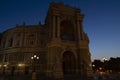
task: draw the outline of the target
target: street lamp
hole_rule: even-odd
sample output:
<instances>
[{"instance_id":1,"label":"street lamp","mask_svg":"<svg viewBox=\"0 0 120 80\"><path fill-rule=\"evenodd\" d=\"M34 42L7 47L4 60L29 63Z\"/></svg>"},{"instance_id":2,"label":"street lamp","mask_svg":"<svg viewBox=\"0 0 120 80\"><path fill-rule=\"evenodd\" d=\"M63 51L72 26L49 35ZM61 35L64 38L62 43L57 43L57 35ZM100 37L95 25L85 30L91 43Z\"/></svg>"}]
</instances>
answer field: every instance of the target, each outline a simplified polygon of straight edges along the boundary
<instances>
[{"instance_id":1,"label":"street lamp","mask_svg":"<svg viewBox=\"0 0 120 80\"><path fill-rule=\"evenodd\" d=\"M36 60L40 59L39 58L37 55L33 55L31 58L33 61L33 72L35 72L35 66L36 68L35 64Z\"/></svg>"},{"instance_id":2,"label":"street lamp","mask_svg":"<svg viewBox=\"0 0 120 80\"><path fill-rule=\"evenodd\" d=\"M32 80L36 80L36 74L35 72L36 68L35 70L36 65L35 67L36 63L35 64L36 60L40 59L39 58L37 55L33 55L31 58L33 61L33 65L32 63L33 68L32 79Z\"/></svg>"}]
</instances>

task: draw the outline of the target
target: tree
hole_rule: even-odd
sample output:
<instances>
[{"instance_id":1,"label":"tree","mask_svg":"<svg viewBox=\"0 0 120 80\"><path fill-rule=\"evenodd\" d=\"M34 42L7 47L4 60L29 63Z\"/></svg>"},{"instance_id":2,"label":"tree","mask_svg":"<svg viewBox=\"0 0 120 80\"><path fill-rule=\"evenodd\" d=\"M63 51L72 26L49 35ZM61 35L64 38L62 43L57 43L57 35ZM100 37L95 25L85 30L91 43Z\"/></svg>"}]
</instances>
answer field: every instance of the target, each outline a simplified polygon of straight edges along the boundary
<instances>
[{"instance_id":1,"label":"tree","mask_svg":"<svg viewBox=\"0 0 120 80\"><path fill-rule=\"evenodd\" d=\"M100 60L94 60L94 62L92 62L94 72L95 71L97 70L102 71L104 68L104 64L103 66L104 63Z\"/></svg>"},{"instance_id":2,"label":"tree","mask_svg":"<svg viewBox=\"0 0 120 80\"><path fill-rule=\"evenodd\" d=\"M110 59L102 62L103 61L97 60L95 60L91 63L94 65L93 68L94 71L98 70L101 71L109 71L115 73L116 73L120 72L120 57L115 58L111 57Z\"/></svg>"},{"instance_id":3,"label":"tree","mask_svg":"<svg viewBox=\"0 0 120 80\"><path fill-rule=\"evenodd\" d=\"M108 63L108 69L113 71L114 72L120 72L120 57L114 58L111 57Z\"/></svg>"}]
</instances>

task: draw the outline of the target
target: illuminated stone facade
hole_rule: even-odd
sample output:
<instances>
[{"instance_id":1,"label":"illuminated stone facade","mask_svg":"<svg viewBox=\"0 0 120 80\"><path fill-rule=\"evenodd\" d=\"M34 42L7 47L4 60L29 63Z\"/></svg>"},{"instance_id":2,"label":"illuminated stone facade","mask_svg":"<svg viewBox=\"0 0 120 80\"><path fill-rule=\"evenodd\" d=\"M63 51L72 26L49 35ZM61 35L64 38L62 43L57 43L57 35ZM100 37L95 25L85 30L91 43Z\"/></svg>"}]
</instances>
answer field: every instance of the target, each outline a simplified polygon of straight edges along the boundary
<instances>
[{"instance_id":1,"label":"illuminated stone facade","mask_svg":"<svg viewBox=\"0 0 120 80\"><path fill-rule=\"evenodd\" d=\"M91 58L90 60L91 55L89 51L89 41L88 37L84 31L83 30L82 24L84 16L84 15L80 13L80 9L71 7L62 3L56 3L52 2L49 7L44 25L40 24L36 25L24 25L26 24L20 25L16 25L16 27L10 29L3 32L1 37L0 52L1 67L0 72L2 74L10 74L14 75L19 74L24 74L22 73L28 74L32 73L33 69L34 69L36 73L39 73L44 75L47 77L53 77L56 79L63 79L67 77L73 76L80 77L86 77L90 76L92 70L91 67ZM33 60L33 59L30 58L33 56L35 55L40 58L37 59L37 58Z\"/></svg>"}]
</instances>

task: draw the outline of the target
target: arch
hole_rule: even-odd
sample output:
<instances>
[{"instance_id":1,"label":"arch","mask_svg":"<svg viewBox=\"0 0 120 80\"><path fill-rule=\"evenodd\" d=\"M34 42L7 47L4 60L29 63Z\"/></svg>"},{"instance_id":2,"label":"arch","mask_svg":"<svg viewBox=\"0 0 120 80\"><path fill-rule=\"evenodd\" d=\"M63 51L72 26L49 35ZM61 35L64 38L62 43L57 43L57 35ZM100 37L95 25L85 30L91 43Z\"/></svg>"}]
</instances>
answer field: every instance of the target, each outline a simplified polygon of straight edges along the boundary
<instances>
[{"instance_id":1,"label":"arch","mask_svg":"<svg viewBox=\"0 0 120 80\"><path fill-rule=\"evenodd\" d=\"M73 41L75 37L74 32L74 24L69 20L63 20L60 24L60 36L62 40L68 40Z\"/></svg>"},{"instance_id":2,"label":"arch","mask_svg":"<svg viewBox=\"0 0 120 80\"><path fill-rule=\"evenodd\" d=\"M75 74L76 70L76 63L75 54L74 56L73 52L69 51L65 51L63 54L63 60L62 64L63 72L64 75L70 75Z\"/></svg>"}]
</instances>

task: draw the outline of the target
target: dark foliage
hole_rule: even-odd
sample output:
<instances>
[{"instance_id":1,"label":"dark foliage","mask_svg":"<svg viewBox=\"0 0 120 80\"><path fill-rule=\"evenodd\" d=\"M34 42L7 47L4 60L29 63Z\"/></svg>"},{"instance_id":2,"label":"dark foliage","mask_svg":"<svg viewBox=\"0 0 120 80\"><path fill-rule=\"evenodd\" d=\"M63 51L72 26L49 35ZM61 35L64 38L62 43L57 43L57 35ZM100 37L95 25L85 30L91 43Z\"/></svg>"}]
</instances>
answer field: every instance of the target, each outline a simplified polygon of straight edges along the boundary
<instances>
[{"instance_id":1,"label":"dark foliage","mask_svg":"<svg viewBox=\"0 0 120 80\"><path fill-rule=\"evenodd\" d=\"M114 58L112 57L108 60L106 60L102 62L101 60L95 60L92 62L93 66L93 70L95 71L99 70L100 71L107 71L111 72L116 73L120 72L120 57Z\"/></svg>"}]
</instances>

